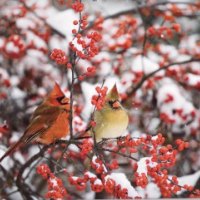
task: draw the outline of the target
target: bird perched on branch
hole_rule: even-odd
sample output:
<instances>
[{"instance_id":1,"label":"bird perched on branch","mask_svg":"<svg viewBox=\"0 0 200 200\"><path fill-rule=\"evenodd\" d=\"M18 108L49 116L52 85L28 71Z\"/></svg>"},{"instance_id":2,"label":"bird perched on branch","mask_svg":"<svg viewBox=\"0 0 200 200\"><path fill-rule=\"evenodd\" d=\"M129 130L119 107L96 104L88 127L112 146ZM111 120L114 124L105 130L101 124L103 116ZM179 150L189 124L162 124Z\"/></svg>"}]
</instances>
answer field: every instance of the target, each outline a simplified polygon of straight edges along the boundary
<instances>
[{"instance_id":1,"label":"bird perched on branch","mask_svg":"<svg viewBox=\"0 0 200 200\"><path fill-rule=\"evenodd\" d=\"M96 123L95 128L94 126L93 131L95 135L96 142L100 142L103 138L115 138L121 136L123 133L127 128L129 120L127 112L122 106L120 102L119 94L116 85L116 83L111 90L109 92L106 97L106 101L104 105L101 110L96 110L94 114L94 120Z\"/></svg>"},{"instance_id":2,"label":"bird perched on branch","mask_svg":"<svg viewBox=\"0 0 200 200\"><path fill-rule=\"evenodd\" d=\"M56 82L53 89L50 93L45 99L37 108L34 112L33 114L29 125L25 131L22 137L14 145L10 147L0 159L0 162L7 156L11 154L16 148L22 145L29 143L33 141L39 142L39 143L48 145L63 137L64 137L69 134L69 110L70 106L69 102L69 98L65 97L65 96L60 87Z\"/></svg>"}]
</instances>

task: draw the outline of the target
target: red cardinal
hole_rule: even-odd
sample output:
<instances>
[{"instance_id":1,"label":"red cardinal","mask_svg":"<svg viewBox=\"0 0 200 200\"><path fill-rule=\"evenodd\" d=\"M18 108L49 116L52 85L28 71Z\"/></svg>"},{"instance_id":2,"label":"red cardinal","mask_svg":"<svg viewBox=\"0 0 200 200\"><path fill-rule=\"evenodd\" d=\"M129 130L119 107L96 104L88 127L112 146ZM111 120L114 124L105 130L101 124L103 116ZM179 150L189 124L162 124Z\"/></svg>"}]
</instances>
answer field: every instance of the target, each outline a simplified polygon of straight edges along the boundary
<instances>
[{"instance_id":1,"label":"red cardinal","mask_svg":"<svg viewBox=\"0 0 200 200\"><path fill-rule=\"evenodd\" d=\"M69 102L69 98L65 97L64 93L61 91L60 87L56 82L55 85L53 89L44 101L43 101L41 105L39 105L33 114L29 125L22 136L17 143L10 147L0 159L0 162L7 156L13 152L18 146L35 141L44 144L50 144L63 137L67 136L69 133L69 110L70 106Z\"/></svg>"}]
</instances>

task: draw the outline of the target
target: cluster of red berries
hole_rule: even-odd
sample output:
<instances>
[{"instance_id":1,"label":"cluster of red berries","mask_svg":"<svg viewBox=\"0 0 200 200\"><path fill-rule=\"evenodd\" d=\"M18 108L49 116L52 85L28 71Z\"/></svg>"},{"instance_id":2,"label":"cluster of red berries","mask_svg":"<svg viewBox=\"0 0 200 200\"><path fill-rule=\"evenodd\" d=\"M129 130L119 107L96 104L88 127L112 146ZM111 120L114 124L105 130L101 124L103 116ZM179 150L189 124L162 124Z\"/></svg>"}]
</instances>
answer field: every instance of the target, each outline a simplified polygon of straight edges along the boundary
<instances>
[{"instance_id":1,"label":"cluster of red berries","mask_svg":"<svg viewBox=\"0 0 200 200\"><path fill-rule=\"evenodd\" d=\"M144 173L138 174L140 173L135 172L135 181L136 185L141 187L144 188L147 186L148 182L148 180L146 174Z\"/></svg>"},{"instance_id":2,"label":"cluster of red berries","mask_svg":"<svg viewBox=\"0 0 200 200\"><path fill-rule=\"evenodd\" d=\"M90 178L91 189L95 192L102 192L104 188L104 187L101 180L96 178L97 179L92 179Z\"/></svg>"},{"instance_id":3,"label":"cluster of red berries","mask_svg":"<svg viewBox=\"0 0 200 200\"><path fill-rule=\"evenodd\" d=\"M101 34L95 31L92 32L88 34L87 33L87 38L93 40L91 41L100 42L102 38Z\"/></svg>"},{"instance_id":4,"label":"cluster of red berries","mask_svg":"<svg viewBox=\"0 0 200 200\"><path fill-rule=\"evenodd\" d=\"M160 164L156 167L158 168L159 167L170 167L174 166L175 162L176 162L176 158L177 154L178 153L176 149L173 149L172 145L169 145L161 147L158 151L158 153L156 153L152 154L152 161L157 162Z\"/></svg>"},{"instance_id":5,"label":"cluster of red berries","mask_svg":"<svg viewBox=\"0 0 200 200\"><path fill-rule=\"evenodd\" d=\"M83 18L80 20L80 27L82 30L85 29L88 24L87 18L88 20L88 16L89 15L85 14L81 17Z\"/></svg>"},{"instance_id":6,"label":"cluster of red berries","mask_svg":"<svg viewBox=\"0 0 200 200\"><path fill-rule=\"evenodd\" d=\"M146 81L144 85L144 88L147 90L151 89L155 87L155 81L152 79L150 79Z\"/></svg>"},{"instance_id":7,"label":"cluster of red berries","mask_svg":"<svg viewBox=\"0 0 200 200\"><path fill-rule=\"evenodd\" d=\"M178 192L182 190L180 189L184 189L190 192L194 189L193 186L190 186L186 184L184 186L180 186L179 183L178 178L175 176L170 177L168 174L168 171L165 169L164 169L157 172L151 172L151 176L154 181L160 189L161 193L162 193L163 197L168 197L166 198L172 197L172 195L177 193ZM194 190L193 194L198 196L198 191L197 194Z\"/></svg>"},{"instance_id":8,"label":"cluster of red berries","mask_svg":"<svg viewBox=\"0 0 200 200\"><path fill-rule=\"evenodd\" d=\"M122 185L116 183L114 179L113 181L113 179L109 177L108 179L108 177L104 179L104 187L105 191L109 194L113 194L114 196L115 197L121 199L130 199L129 195L128 197L128 192L127 188L123 188Z\"/></svg>"},{"instance_id":9,"label":"cluster of red berries","mask_svg":"<svg viewBox=\"0 0 200 200\"><path fill-rule=\"evenodd\" d=\"M189 142L186 142L180 139L177 139L175 143L176 143L178 147L177 146L178 151L183 151L185 149L189 148Z\"/></svg>"},{"instance_id":10,"label":"cluster of red berries","mask_svg":"<svg viewBox=\"0 0 200 200\"><path fill-rule=\"evenodd\" d=\"M78 56L82 59L86 59L89 60L99 53L99 46L98 48L97 43L101 40L101 36L98 32L94 31L95 32L90 33L87 35L87 39L79 33L77 34L75 29L72 30L73 34L76 34L75 37L76 40L78 45L80 45L80 47L78 47L72 42L70 42L70 47L73 52L76 52L77 56Z\"/></svg>"},{"instance_id":11,"label":"cluster of red berries","mask_svg":"<svg viewBox=\"0 0 200 200\"><path fill-rule=\"evenodd\" d=\"M200 189L196 189L193 191L194 192L190 194L189 197L190 198L200 198ZM191 191L190 189L189 191Z\"/></svg>"},{"instance_id":12,"label":"cluster of red berries","mask_svg":"<svg viewBox=\"0 0 200 200\"><path fill-rule=\"evenodd\" d=\"M86 189L86 185L87 181L84 177L80 177L70 176L68 178L70 184L74 186L75 186L78 191L82 191Z\"/></svg>"},{"instance_id":13,"label":"cluster of red berries","mask_svg":"<svg viewBox=\"0 0 200 200\"><path fill-rule=\"evenodd\" d=\"M186 143L181 140L177 140L176 143L178 146L178 151L172 147L172 145L161 146L165 140L161 133L153 137L149 135L145 137L141 138L131 138L129 135L118 140L119 148L123 147L130 148L134 148L141 145L148 147L143 149L148 151L151 155L150 159L147 159L146 162L147 174L143 173L139 174L138 172L135 173L135 179L136 185L140 186L145 188L148 183L148 179L147 175L150 176L153 181L157 184L160 189L163 196L166 197L170 197L175 194L183 188L178 184L178 180L176 176L170 178L166 169L174 165L175 164L177 152L183 150L183 147L186 148L188 147L188 143ZM96 174L101 174L102 180L97 179L96 175L90 176L92 175L85 174L83 178L71 177L70 184L75 185L78 190L84 190L86 187L86 182L90 180L91 187L93 191L98 192L102 191L104 188L107 193L112 193L115 197L120 198L128 198L128 193L126 188L122 188L122 185L117 185L115 181L111 179L106 179L106 170L102 160L94 156L91 163L92 168L95 170ZM113 162L107 166L112 170L117 168L118 164L116 160L113 160ZM191 186L188 186L187 190L191 190ZM137 165L135 169L137 170Z\"/></svg>"},{"instance_id":14,"label":"cluster of red berries","mask_svg":"<svg viewBox=\"0 0 200 200\"><path fill-rule=\"evenodd\" d=\"M18 59L24 56L24 55L26 51L26 46L21 36L17 35L12 35L8 38L7 38L2 49L4 54L8 57L14 59Z\"/></svg>"},{"instance_id":15,"label":"cluster of red berries","mask_svg":"<svg viewBox=\"0 0 200 200\"><path fill-rule=\"evenodd\" d=\"M117 42L118 43L111 44L113 43L109 44L109 50L111 51L115 51L123 49L127 49L131 47L132 45L132 39L129 35L125 37L124 36L123 40L119 38Z\"/></svg>"},{"instance_id":16,"label":"cluster of red berries","mask_svg":"<svg viewBox=\"0 0 200 200\"><path fill-rule=\"evenodd\" d=\"M91 188L94 192L101 192L104 188L104 187L101 180L96 177L96 175L95 175L90 172L85 172L83 177L81 177L69 176L69 180L70 184L75 186L77 190L81 191L85 190L87 182L89 181L90 182Z\"/></svg>"},{"instance_id":17,"label":"cluster of red berries","mask_svg":"<svg viewBox=\"0 0 200 200\"><path fill-rule=\"evenodd\" d=\"M166 169L162 169L161 165L158 164L153 167L149 165L147 165L147 174L151 177L151 181L152 179L160 189L161 192L164 197L170 197L178 192L183 188L189 191L191 191L193 187L185 185L184 187L180 186L178 180L176 176L169 177L168 172ZM147 175L144 173L140 174L139 175L136 171L135 176L135 181L138 186L145 188L148 183ZM164 168L168 167L170 166L164 166ZM165 151L163 148L161 151ZM137 166L136 169L137 171Z\"/></svg>"},{"instance_id":18,"label":"cluster of red berries","mask_svg":"<svg viewBox=\"0 0 200 200\"><path fill-rule=\"evenodd\" d=\"M91 167L95 170L97 174L104 174L106 170L102 160L98 158L96 156L94 157L93 158L91 162Z\"/></svg>"},{"instance_id":19,"label":"cluster of red berries","mask_svg":"<svg viewBox=\"0 0 200 200\"><path fill-rule=\"evenodd\" d=\"M200 81L198 82L193 86L197 89L200 90Z\"/></svg>"},{"instance_id":20,"label":"cluster of red berries","mask_svg":"<svg viewBox=\"0 0 200 200\"><path fill-rule=\"evenodd\" d=\"M90 77L95 75L96 73L96 67L95 66L91 66L87 68L87 72L86 72L78 77L79 81L81 81L85 79L86 77Z\"/></svg>"},{"instance_id":21,"label":"cluster of red berries","mask_svg":"<svg viewBox=\"0 0 200 200\"><path fill-rule=\"evenodd\" d=\"M78 20L74 20L73 23L75 26L78 25L79 25L79 29L80 29L84 30L88 24L87 17L88 19L88 15L84 14L86 15L83 15L79 21ZM76 38L80 40L80 38L81 34L77 32L77 29L72 29L72 34L76 35L78 37ZM85 48L87 46L84 47L85 43L83 42L78 41L83 44L81 45Z\"/></svg>"},{"instance_id":22,"label":"cluster of red berries","mask_svg":"<svg viewBox=\"0 0 200 200\"><path fill-rule=\"evenodd\" d=\"M181 188L178 184L177 176L176 178L175 176L171 179L169 178L167 170L163 170L159 172L152 172L151 175L152 178L157 185L160 188L161 194L164 196L162 197L166 197L170 198L173 194L176 194L179 190L180 192Z\"/></svg>"},{"instance_id":23,"label":"cluster of red berries","mask_svg":"<svg viewBox=\"0 0 200 200\"><path fill-rule=\"evenodd\" d=\"M68 194L63 184L62 180L56 177L55 177L52 173L50 178L49 178L47 182L48 184L48 191L45 196L46 198L54 200L67 198Z\"/></svg>"},{"instance_id":24,"label":"cluster of red berries","mask_svg":"<svg viewBox=\"0 0 200 200\"><path fill-rule=\"evenodd\" d=\"M136 153L138 148L140 147L149 154L152 156L145 160L147 172L145 173L137 173L138 166L136 162L134 166L135 174L134 180L137 186L144 188L148 185L148 176L150 176L152 180L156 183L161 190L162 195L166 197L170 197L175 194L182 189L178 184L177 176L170 178L166 169L171 167L175 165L176 161L177 153L183 150L189 146L188 142L185 142L179 139L176 142L177 147L173 148L171 144L164 146L165 139L160 133L156 136L148 135L144 137L140 138L132 138L128 135L117 140L117 148L113 148L112 147L113 151L125 153ZM117 167L117 162L114 162L114 170L116 165ZM111 180L110 187L113 188L113 184ZM108 168L111 164L111 170L113 162L107 166ZM101 163L100 159L97 163Z\"/></svg>"},{"instance_id":25,"label":"cluster of red berries","mask_svg":"<svg viewBox=\"0 0 200 200\"><path fill-rule=\"evenodd\" d=\"M127 188L124 188L119 184L115 186L114 196L119 199L130 199L129 195L128 197L128 192Z\"/></svg>"},{"instance_id":26,"label":"cluster of red berries","mask_svg":"<svg viewBox=\"0 0 200 200\"><path fill-rule=\"evenodd\" d=\"M109 27L105 27L103 30L107 36L108 39L109 36L110 40L109 44L107 39L105 40L103 41L108 47L110 51L117 51L130 48L132 46L133 42L131 35L133 35L137 28L137 20L135 17L126 15L128 16L124 16L121 18L117 18L117 20L113 19L110 21L110 25L108 25L113 27L113 31L110 31ZM102 23L101 18L99 24Z\"/></svg>"},{"instance_id":27,"label":"cluster of red berries","mask_svg":"<svg viewBox=\"0 0 200 200\"><path fill-rule=\"evenodd\" d=\"M185 121L189 118L187 117L191 117L194 118L196 116L196 112L197 111L193 110L188 114L184 114L183 109L175 109L173 110L174 114L176 114L184 121ZM160 119L164 121L167 124L174 124L176 122L175 119L174 119L167 114L163 112L161 112L160 115ZM169 95L171 96L169 96L165 99L165 103L169 103L169 102L173 101L173 96Z\"/></svg>"},{"instance_id":28,"label":"cluster of red berries","mask_svg":"<svg viewBox=\"0 0 200 200\"><path fill-rule=\"evenodd\" d=\"M91 189L95 192L99 192L103 191L104 187L101 180L99 179L94 180L96 181L90 181L91 185Z\"/></svg>"},{"instance_id":29,"label":"cluster of red berries","mask_svg":"<svg viewBox=\"0 0 200 200\"><path fill-rule=\"evenodd\" d=\"M133 138L129 135L126 136L118 139L117 142L117 146L120 148L124 147L133 148L143 145L144 147L144 145L148 146L150 144L155 148L157 148L157 146L162 145L164 143L165 139L160 132L156 137L152 137L151 135L146 135L145 137L137 138Z\"/></svg>"},{"instance_id":30,"label":"cluster of red berries","mask_svg":"<svg viewBox=\"0 0 200 200\"><path fill-rule=\"evenodd\" d=\"M73 29L72 32L74 35L74 41L76 41L79 46L78 48L73 42L73 41L69 43L71 50L76 53L76 55L82 59L90 59L96 55L98 54L99 50L98 46L95 44L101 40L102 36L96 31L91 32L86 35L86 39L80 32L81 29L84 30L88 24L87 20L88 16L87 15L83 15L79 21L78 20L74 20L73 23L75 25L79 25L79 31L78 33L77 29ZM73 3L72 7L76 12L80 12L84 10L83 9L84 7L82 3L78 1L74 2L76 3Z\"/></svg>"},{"instance_id":31,"label":"cluster of red berries","mask_svg":"<svg viewBox=\"0 0 200 200\"><path fill-rule=\"evenodd\" d=\"M115 33L113 35L114 38L117 38L124 35L125 34L129 33L130 35L134 32L137 27L136 28L137 23L137 19L135 17L131 16L123 16L125 17L120 20L118 19L116 22L115 26L117 29Z\"/></svg>"},{"instance_id":32,"label":"cluster of red berries","mask_svg":"<svg viewBox=\"0 0 200 200\"><path fill-rule=\"evenodd\" d=\"M6 123L4 124L0 124L0 136L1 138L2 134L6 134L9 130L9 128L7 124Z\"/></svg>"},{"instance_id":33,"label":"cluster of red berries","mask_svg":"<svg viewBox=\"0 0 200 200\"><path fill-rule=\"evenodd\" d=\"M90 140L86 139L82 141L81 145L78 146L81 148L81 152L80 153L82 157L86 157L85 156L89 154L87 153L90 153L93 148L93 144L92 140Z\"/></svg>"},{"instance_id":34,"label":"cluster of red berries","mask_svg":"<svg viewBox=\"0 0 200 200\"><path fill-rule=\"evenodd\" d=\"M97 93L98 93L97 95L93 95L92 98L91 102L93 106L94 105L95 106L97 110L101 110L105 103L106 99L106 94L108 90L108 88L106 86L102 88L101 88L98 86L95 88Z\"/></svg>"},{"instance_id":35,"label":"cluster of red berries","mask_svg":"<svg viewBox=\"0 0 200 200\"><path fill-rule=\"evenodd\" d=\"M167 69L165 72L166 76L173 77L175 77L176 78L178 74L176 73L178 72L177 69L171 68Z\"/></svg>"},{"instance_id":36,"label":"cluster of red berries","mask_svg":"<svg viewBox=\"0 0 200 200\"><path fill-rule=\"evenodd\" d=\"M20 5L15 7L14 7L12 11L12 17L16 18L19 17L23 17L27 14L27 10L25 6Z\"/></svg>"},{"instance_id":37,"label":"cluster of red berries","mask_svg":"<svg viewBox=\"0 0 200 200\"><path fill-rule=\"evenodd\" d=\"M50 173L51 173L51 171L48 165L46 164L41 164L37 166L37 173L43 177L45 179L47 179L48 178Z\"/></svg>"},{"instance_id":38,"label":"cluster of red berries","mask_svg":"<svg viewBox=\"0 0 200 200\"><path fill-rule=\"evenodd\" d=\"M84 8L84 4L82 3L78 0L76 0L72 5L72 9L76 12L82 12Z\"/></svg>"},{"instance_id":39,"label":"cluster of red berries","mask_svg":"<svg viewBox=\"0 0 200 200\"><path fill-rule=\"evenodd\" d=\"M65 52L60 49L54 49L51 54L50 57L52 60L53 60L58 64L62 65L67 64L68 59L65 53Z\"/></svg>"},{"instance_id":40,"label":"cluster of red berries","mask_svg":"<svg viewBox=\"0 0 200 200\"><path fill-rule=\"evenodd\" d=\"M113 159L110 164L109 162L107 165L107 168L108 166L110 170L118 169L119 167L118 161L115 159Z\"/></svg>"},{"instance_id":41,"label":"cluster of red berries","mask_svg":"<svg viewBox=\"0 0 200 200\"><path fill-rule=\"evenodd\" d=\"M143 140L142 139L142 144L148 146L147 150L150 155L151 153L151 159L146 161L147 174L143 173L139 174L141 173L136 172L135 175L135 179L136 185L140 186L144 188L145 188L148 183L148 180L147 175L150 176L153 181L157 184L160 189L163 196L166 197L171 197L173 193L174 194L175 194L182 189L179 185L178 180L176 176L174 176L170 178L166 169L175 165L177 155L178 151L182 151L189 146L188 142L185 142L180 139L176 140L177 148L175 149L171 146L173 145L160 146L164 143L164 139L161 134L157 134L159 135L155 137L147 136L145 141ZM137 163L134 167L134 168L137 172L138 165L137 167ZM149 148L152 144L154 148Z\"/></svg>"},{"instance_id":42,"label":"cluster of red berries","mask_svg":"<svg viewBox=\"0 0 200 200\"><path fill-rule=\"evenodd\" d=\"M141 81L141 79L144 75L144 72L143 71L135 72L136 71L132 72L134 75L134 77L132 81L133 83L137 83Z\"/></svg>"},{"instance_id":43,"label":"cluster of red berries","mask_svg":"<svg viewBox=\"0 0 200 200\"><path fill-rule=\"evenodd\" d=\"M102 180L98 178L97 177L96 175L90 172L85 172L83 177L69 176L68 180L71 185L75 186L77 190L82 191L86 189L86 185L89 180L92 191L97 192L102 192L104 189L107 193L112 194L117 198L128 199L128 192L127 188L123 188L120 184L116 184L116 182L111 178L106 178L106 174L105 176L102 176Z\"/></svg>"},{"instance_id":44,"label":"cluster of red berries","mask_svg":"<svg viewBox=\"0 0 200 200\"><path fill-rule=\"evenodd\" d=\"M161 112L160 115L160 119L162 120L167 124L174 124L176 122L175 119L173 119L167 114L163 112Z\"/></svg>"},{"instance_id":45,"label":"cluster of red berries","mask_svg":"<svg viewBox=\"0 0 200 200\"><path fill-rule=\"evenodd\" d=\"M48 165L44 164L39 164L41 165L37 166L37 173L42 176L46 181L47 179L48 188L48 192L46 194L46 198L48 198L54 200L61 199L65 198L68 194L63 184L62 180L56 177L51 171Z\"/></svg>"},{"instance_id":46,"label":"cluster of red berries","mask_svg":"<svg viewBox=\"0 0 200 200\"><path fill-rule=\"evenodd\" d=\"M191 85L193 87L197 89L200 89L200 81L197 81L195 84ZM189 80L189 76L188 75L184 75L184 79L183 77L184 81L188 82ZM189 82L188 84L190 85ZM198 74L198 73L197 72L197 74Z\"/></svg>"},{"instance_id":47,"label":"cluster of red berries","mask_svg":"<svg viewBox=\"0 0 200 200\"><path fill-rule=\"evenodd\" d=\"M183 13L181 9L181 7L180 9L177 5L173 4L171 5L169 10L170 10L173 16L182 16L183 14Z\"/></svg>"},{"instance_id":48,"label":"cluster of red berries","mask_svg":"<svg viewBox=\"0 0 200 200\"><path fill-rule=\"evenodd\" d=\"M173 101L174 99L174 98L171 94L167 94L167 96L164 101L164 103L169 103Z\"/></svg>"},{"instance_id":49,"label":"cluster of red berries","mask_svg":"<svg viewBox=\"0 0 200 200\"><path fill-rule=\"evenodd\" d=\"M110 178L107 178L104 183L105 189L106 192L110 194L113 194L115 189L115 184L116 184L114 180Z\"/></svg>"},{"instance_id":50,"label":"cluster of red berries","mask_svg":"<svg viewBox=\"0 0 200 200\"><path fill-rule=\"evenodd\" d=\"M158 37L162 39L163 38L169 38L169 39L173 38L173 33L176 32L174 33L179 33L181 32L181 28L180 24L172 24L172 26L170 27L163 26L161 27L155 28L157 27L152 26L147 29L148 36L151 37Z\"/></svg>"},{"instance_id":51,"label":"cluster of red berries","mask_svg":"<svg viewBox=\"0 0 200 200\"><path fill-rule=\"evenodd\" d=\"M83 59L89 60L99 53L99 48L97 44L101 39L103 37L97 31L93 31L86 34L86 36L81 33L81 30L85 30L88 24L87 18L88 20L88 16L89 15L85 14L83 15L79 15L82 17L78 20L74 20L73 23L76 27L77 25L80 27L72 29L72 34L74 34L74 38L69 44L70 49L76 54L76 57ZM78 76L78 80L81 81L85 79L87 77L94 76L96 73L96 68L95 66L92 66L88 67L86 72ZM84 8L84 4L80 2L82 1L77 0L72 4L72 8L73 8L75 12L77 12L81 13Z\"/></svg>"},{"instance_id":52,"label":"cluster of red berries","mask_svg":"<svg viewBox=\"0 0 200 200\"><path fill-rule=\"evenodd\" d=\"M10 80L6 78L6 79L1 78L0 81L1 86L6 86L4 87L8 88L12 85L11 84Z\"/></svg>"}]
</instances>

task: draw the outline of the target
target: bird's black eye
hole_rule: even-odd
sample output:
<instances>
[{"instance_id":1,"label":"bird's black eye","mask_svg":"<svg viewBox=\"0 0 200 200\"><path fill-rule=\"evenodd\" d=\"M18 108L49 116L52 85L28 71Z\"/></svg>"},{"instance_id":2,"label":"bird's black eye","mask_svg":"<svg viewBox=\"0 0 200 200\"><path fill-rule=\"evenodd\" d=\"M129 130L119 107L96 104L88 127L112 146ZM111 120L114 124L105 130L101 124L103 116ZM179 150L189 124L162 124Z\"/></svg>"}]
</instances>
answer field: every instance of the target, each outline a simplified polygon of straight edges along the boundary
<instances>
[{"instance_id":1,"label":"bird's black eye","mask_svg":"<svg viewBox=\"0 0 200 200\"><path fill-rule=\"evenodd\" d=\"M113 103L116 101L109 100L108 102L111 107L113 107Z\"/></svg>"}]
</instances>

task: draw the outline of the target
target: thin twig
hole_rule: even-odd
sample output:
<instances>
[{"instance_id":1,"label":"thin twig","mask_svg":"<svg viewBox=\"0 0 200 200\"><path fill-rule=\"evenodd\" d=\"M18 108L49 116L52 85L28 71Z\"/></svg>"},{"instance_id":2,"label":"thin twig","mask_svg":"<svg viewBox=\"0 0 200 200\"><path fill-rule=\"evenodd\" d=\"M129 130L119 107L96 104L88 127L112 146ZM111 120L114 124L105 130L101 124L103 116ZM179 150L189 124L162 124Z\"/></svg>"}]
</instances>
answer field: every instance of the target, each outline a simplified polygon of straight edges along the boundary
<instances>
[{"instance_id":1,"label":"thin twig","mask_svg":"<svg viewBox=\"0 0 200 200\"><path fill-rule=\"evenodd\" d=\"M112 149L103 148L99 148L99 150L105 151L117 154L123 157L125 157L131 159L135 161L137 161L139 160L135 158L130 155L125 154L118 151L110 150Z\"/></svg>"}]
</instances>

